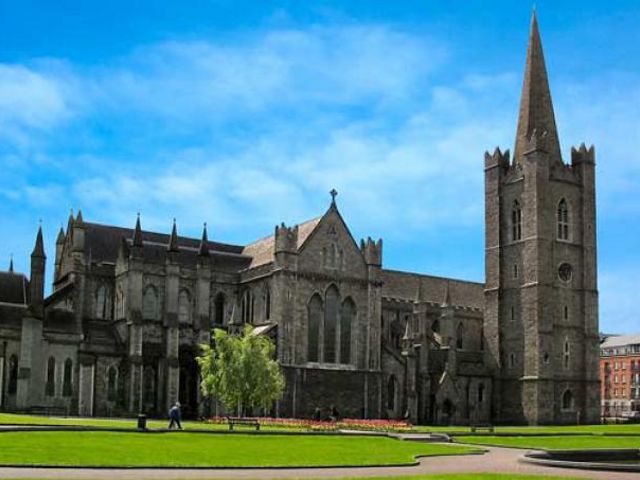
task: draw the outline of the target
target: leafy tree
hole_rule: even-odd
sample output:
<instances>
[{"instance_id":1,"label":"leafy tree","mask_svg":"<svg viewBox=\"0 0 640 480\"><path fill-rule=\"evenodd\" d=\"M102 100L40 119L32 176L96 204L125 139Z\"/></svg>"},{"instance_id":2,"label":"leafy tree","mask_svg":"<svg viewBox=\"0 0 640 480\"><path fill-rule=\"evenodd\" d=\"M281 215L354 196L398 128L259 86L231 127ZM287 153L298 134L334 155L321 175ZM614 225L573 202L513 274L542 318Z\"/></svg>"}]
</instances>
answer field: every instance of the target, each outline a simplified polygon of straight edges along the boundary
<instances>
[{"instance_id":1,"label":"leafy tree","mask_svg":"<svg viewBox=\"0 0 640 480\"><path fill-rule=\"evenodd\" d=\"M197 357L202 379L200 387L204 396L217 398L229 412L236 410L239 416L256 407L270 408L283 394L285 381L280 366L274 358L275 346L271 339L266 336L255 334L252 326L247 325L241 335L234 335L220 329L214 329L212 345L201 344L201 355Z\"/></svg>"}]
</instances>

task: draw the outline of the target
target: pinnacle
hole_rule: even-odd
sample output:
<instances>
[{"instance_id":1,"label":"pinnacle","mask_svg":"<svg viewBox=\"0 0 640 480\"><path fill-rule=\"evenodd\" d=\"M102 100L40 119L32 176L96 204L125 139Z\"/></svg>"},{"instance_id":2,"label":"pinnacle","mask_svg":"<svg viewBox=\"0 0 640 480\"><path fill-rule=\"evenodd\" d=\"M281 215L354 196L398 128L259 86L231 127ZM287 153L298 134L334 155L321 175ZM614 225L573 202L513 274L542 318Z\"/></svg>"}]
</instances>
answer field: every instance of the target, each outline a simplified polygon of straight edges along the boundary
<instances>
[{"instance_id":1,"label":"pinnacle","mask_svg":"<svg viewBox=\"0 0 640 480\"><path fill-rule=\"evenodd\" d=\"M14 269L13 254L11 254L10 257L9 270L8 268L9 273L14 273Z\"/></svg>"},{"instance_id":2,"label":"pinnacle","mask_svg":"<svg viewBox=\"0 0 640 480\"><path fill-rule=\"evenodd\" d=\"M64 231L62 225L61 226L56 240L56 244L59 245L64 243L65 237Z\"/></svg>"},{"instance_id":3,"label":"pinnacle","mask_svg":"<svg viewBox=\"0 0 640 480\"><path fill-rule=\"evenodd\" d=\"M178 239L176 223L176 219L174 217L173 221L173 224L171 234L169 240L168 251L177 252L178 250Z\"/></svg>"},{"instance_id":4,"label":"pinnacle","mask_svg":"<svg viewBox=\"0 0 640 480\"><path fill-rule=\"evenodd\" d=\"M203 226L203 230L202 237L199 249L199 255L204 256L209 256L208 238L207 233L207 226L206 221Z\"/></svg>"},{"instance_id":5,"label":"pinnacle","mask_svg":"<svg viewBox=\"0 0 640 480\"><path fill-rule=\"evenodd\" d=\"M138 212L132 241L133 246L140 247L144 246L143 245L142 234L140 220L140 215Z\"/></svg>"},{"instance_id":6,"label":"pinnacle","mask_svg":"<svg viewBox=\"0 0 640 480\"><path fill-rule=\"evenodd\" d=\"M444 307L451 306L450 281L447 281L445 289L445 293L442 305Z\"/></svg>"},{"instance_id":7,"label":"pinnacle","mask_svg":"<svg viewBox=\"0 0 640 480\"><path fill-rule=\"evenodd\" d=\"M35 245L33 250L31 256L34 257L46 258L44 247L43 237L41 224L38 229L38 233L37 233Z\"/></svg>"},{"instance_id":8,"label":"pinnacle","mask_svg":"<svg viewBox=\"0 0 640 480\"><path fill-rule=\"evenodd\" d=\"M543 51L535 9L532 16L525 68L525 72L521 96L514 154L514 160L520 163L524 154L528 149L529 141L535 129L538 133L547 133L546 144L550 158L561 161L561 154L555 118Z\"/></svg>"}]
</instances>

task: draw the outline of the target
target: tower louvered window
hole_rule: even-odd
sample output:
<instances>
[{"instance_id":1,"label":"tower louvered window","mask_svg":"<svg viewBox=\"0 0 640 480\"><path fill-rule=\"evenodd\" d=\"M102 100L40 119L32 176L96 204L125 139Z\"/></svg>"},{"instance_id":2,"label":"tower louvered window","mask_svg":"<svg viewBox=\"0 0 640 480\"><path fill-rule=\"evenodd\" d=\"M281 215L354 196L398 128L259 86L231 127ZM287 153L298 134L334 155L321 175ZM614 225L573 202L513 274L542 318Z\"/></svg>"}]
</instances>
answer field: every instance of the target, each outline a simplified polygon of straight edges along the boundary
<instances>
[{"instance_id":1,"label":"tower louvered window","mask_svg":"<svg viewBox=\"0 0 640 480\"><path fill-rule=\"evenodd\" d=\"M520 205L518 201L514 201L512 212L512 240L515 241L521 240L522 236L522 213Z\"/></svg>"},{"instance_id":2,"label":"tower louvered window","mask_svg":"<svg viewBox=\"0 0 640 480\"><path fill-rule=\"evenodd\" d=\"M565 199L563 199L558 203L557 214L557 238L560 240L569 240L569 212L568 205Z\"/></svg>"}]
</instances>

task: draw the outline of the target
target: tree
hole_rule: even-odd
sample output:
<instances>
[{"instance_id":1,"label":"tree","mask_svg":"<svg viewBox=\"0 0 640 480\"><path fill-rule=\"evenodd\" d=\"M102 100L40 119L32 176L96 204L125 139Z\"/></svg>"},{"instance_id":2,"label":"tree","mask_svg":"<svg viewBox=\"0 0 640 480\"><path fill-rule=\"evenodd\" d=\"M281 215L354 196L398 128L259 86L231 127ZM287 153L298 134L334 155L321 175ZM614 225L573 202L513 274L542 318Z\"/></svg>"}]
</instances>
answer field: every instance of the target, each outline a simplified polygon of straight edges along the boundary
<instances>
[{"instance_id":1,"label":"tree","mask_svg":"<svg viewBox=\"0 0 640 480\"><path fill-rule=\"evenodd\" d=\"M248 324L240 335L232 335L221 329L214 329L212 345L201 344L201 355L197 357L202 379L200 387L204 397L214 397L220 401L228 411L237 411L238 416L257 407L270 408L283 394L285 382L280 366L274 358L275 346L271 339L262 335L256 335L252 327Z\"/></svg>"}]
</instances>

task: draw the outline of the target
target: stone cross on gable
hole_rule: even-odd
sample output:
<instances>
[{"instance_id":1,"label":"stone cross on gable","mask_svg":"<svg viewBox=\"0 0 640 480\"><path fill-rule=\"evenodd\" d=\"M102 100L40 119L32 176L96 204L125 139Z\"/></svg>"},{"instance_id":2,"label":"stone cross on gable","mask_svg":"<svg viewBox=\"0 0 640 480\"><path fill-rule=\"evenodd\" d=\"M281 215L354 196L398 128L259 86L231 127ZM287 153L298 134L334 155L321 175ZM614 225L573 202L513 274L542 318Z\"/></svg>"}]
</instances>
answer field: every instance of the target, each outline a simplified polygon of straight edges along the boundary
<instances>
[{"instance_id":1,"label":"stone cross on gable","mask_svg":"<svg viewBox=\"0 0 640 480\"><path fill-rule=\"evenodd\" d=\"M335 204L335 198L338 194L337 190L334 188L329 192L332 198L332 204Z\"/></svg>"}]
</instances>

